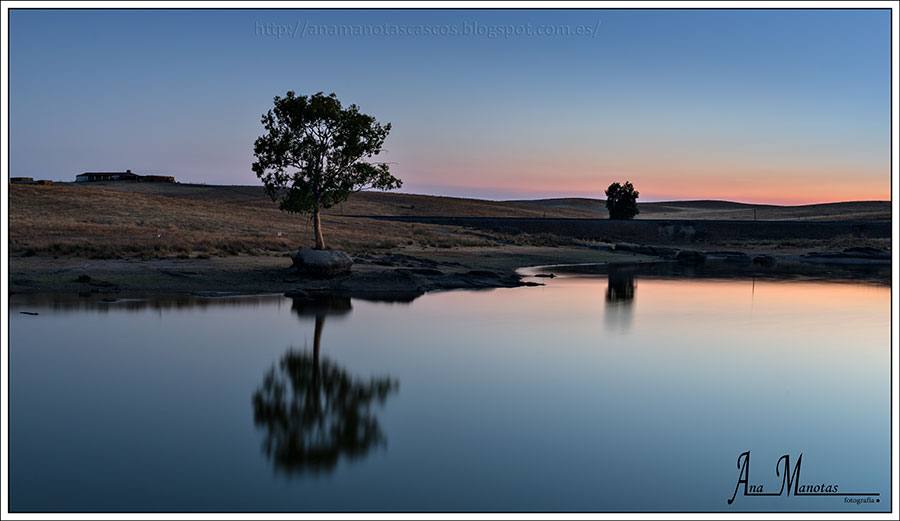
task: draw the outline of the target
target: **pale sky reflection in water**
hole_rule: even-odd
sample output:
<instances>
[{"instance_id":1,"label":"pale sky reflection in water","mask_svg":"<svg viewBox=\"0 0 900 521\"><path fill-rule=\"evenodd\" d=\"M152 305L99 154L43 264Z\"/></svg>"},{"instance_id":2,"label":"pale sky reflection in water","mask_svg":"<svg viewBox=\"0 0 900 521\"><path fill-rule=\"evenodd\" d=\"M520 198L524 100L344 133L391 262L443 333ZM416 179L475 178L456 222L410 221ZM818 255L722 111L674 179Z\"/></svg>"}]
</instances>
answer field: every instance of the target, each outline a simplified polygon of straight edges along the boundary
<instances>
[{"instance_id":1,"label":"pale sky reflection in water","mask_svg":"<svg viewBox=\"0 0 900 521\"><path fill-rule=\"evenodd\" d=\"M13 510L590 510L826 510L877 511L889 504L890 288L847 283L635 278L634 284L597 277L554 278L546 287L429 294L407 305L352 300L352 311L338 306L296 308L290 299L274 297L195 307L126 310L121 303L83 310L13 302L11 318L11 497ZM316 314L322 321L321 356L359 382L386 376L399 387L369 409L382 438L351 458L340 456L334 468L281 471L263 448L266 427L254 424L253 394L291 349L304 356L312 353ZM880 491L880 505L849 505L840 497L740 497L728 506L737 478L736 457L746 449L752 452L751 481L776 490L775 463L780 454L803 455L802 482L839 483L842 490Z\"/></svg>"}]
</instances>

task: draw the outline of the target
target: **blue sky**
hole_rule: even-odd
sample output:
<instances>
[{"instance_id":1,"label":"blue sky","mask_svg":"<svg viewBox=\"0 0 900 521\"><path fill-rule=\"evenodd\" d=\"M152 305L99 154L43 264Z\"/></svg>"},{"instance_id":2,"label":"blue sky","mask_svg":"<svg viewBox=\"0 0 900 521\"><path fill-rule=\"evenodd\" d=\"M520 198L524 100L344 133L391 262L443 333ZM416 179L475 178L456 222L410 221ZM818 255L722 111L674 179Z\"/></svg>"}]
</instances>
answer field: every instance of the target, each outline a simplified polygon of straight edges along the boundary
<instances>
[{"instance_id":1,"label":"blue sky","mask_svg":"<svg viewBox=\"0 0 900 521\"><path fill-rule=\"evenodd\" d=\"M261 130L258 117L285 91L334 93L393 126L385 156L408 192L503 198L558 196L602 196L602 189L613 180L632 179L646 199L722 198L765 202L807 202L890 198L890 18L887 10L652 10L451 10L318 10L176 10L13 10L10 22L10 174L68 181L81 171L131 169L139 172L172 174L184 181L220 184L256 184L250 168L252 143Z\"/></svg>"}]
</instances>

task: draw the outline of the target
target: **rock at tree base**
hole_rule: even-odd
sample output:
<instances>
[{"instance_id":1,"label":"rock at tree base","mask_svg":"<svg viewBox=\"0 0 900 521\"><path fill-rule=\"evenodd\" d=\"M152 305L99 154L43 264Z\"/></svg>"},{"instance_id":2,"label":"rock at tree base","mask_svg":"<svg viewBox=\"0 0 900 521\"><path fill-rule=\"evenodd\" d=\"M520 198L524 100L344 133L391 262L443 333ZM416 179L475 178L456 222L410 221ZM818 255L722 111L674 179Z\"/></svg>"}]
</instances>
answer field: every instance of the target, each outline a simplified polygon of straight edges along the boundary
<instances>
[{"instance_id":1,"label":"rock at tree base","mask_svg":"<svg viewBox=\"0 0 900 521\"><path fill-rule=\"evenodd\" d=\"M313 276L326 278L346 274L350 272L353 264L352 258L344 252L335 250L317 250L309 248L300 248L292 257L294 267L303 273Z\"/></svg>"}]
</instances>

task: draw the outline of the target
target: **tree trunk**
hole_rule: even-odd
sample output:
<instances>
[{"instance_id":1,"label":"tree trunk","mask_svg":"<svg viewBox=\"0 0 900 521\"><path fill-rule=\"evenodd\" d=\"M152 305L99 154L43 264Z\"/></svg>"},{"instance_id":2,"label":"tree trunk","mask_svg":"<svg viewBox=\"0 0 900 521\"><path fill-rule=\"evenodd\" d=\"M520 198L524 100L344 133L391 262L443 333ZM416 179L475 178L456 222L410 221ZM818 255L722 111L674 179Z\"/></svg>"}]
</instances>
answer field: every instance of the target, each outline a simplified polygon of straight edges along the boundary
<instances>
[{"instance_id":1,"label":"tree trunk","mask_svg":"<svg viewBox=\"0 0 900 521\"><path fill-rule=\"evenodd\" d=\"M317 418L322 414L322 400L321 398L322 386L320 364L320 345L323 326L325 318L324 314L317 314L315 320L314 340L313 361L313 372L311 385L307 390L306 396L307 402L307 411L315 411Z\"/></svg>"},{"instance_id":2,"label":"tree trunk","mask_svg":"<svg viewBox=\"0 0 900 521\"><path fill-rule=\"evenodd\" d=\"M324 250L326 247L322 231L320 217L320 210L317 206L313 213L313 221L315 241L315 249L320 250Z\"/></svg>"},{"instance_id":3,"label":"tree trunk","mask_svg":"<svg viewBox=\"0 0 900 521\"><path fill-rule=\"evenodd\" d=\"M325 316L324 314L317 314L315 318L314 337L314 346L313 355L314 365L317 373L319 368L320 349L320 345Z\"/></svg>"}]
</instances>

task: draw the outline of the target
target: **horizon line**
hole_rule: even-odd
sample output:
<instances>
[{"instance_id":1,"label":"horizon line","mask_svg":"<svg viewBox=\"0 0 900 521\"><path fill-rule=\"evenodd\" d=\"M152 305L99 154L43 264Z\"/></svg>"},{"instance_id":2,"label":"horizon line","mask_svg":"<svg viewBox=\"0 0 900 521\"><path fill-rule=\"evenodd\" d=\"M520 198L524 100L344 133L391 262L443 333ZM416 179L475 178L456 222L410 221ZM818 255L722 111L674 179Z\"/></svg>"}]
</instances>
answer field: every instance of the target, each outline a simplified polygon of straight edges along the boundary
<instances>
[{"instance_id":1,"label":"horizon line","mask_svg":"<svg viewBox=\"0 0 900 521\"><path fill-rule=\"evenodd\" d=\"M893 203L892 199L860 199L838 200L798 203L752 202L730 199L704 198L677 199L656 199L639 201L638 204L684 203L691 202L721 202L753 206L764 206L797 207L849 203ZM605 201L604 198L589 197L580 195L525 198L498 198L452 195L437 193L409 192L399 191L363 190L362 192L420 196L495 202L526 202L555 200L578 199L598 201ZM176 182L176 184L187 185L262 188L261 185L249 184L239 184L192 182ZM60 183L75 184L75 182L63 181Z\"/></svg>"}]
</instances>

